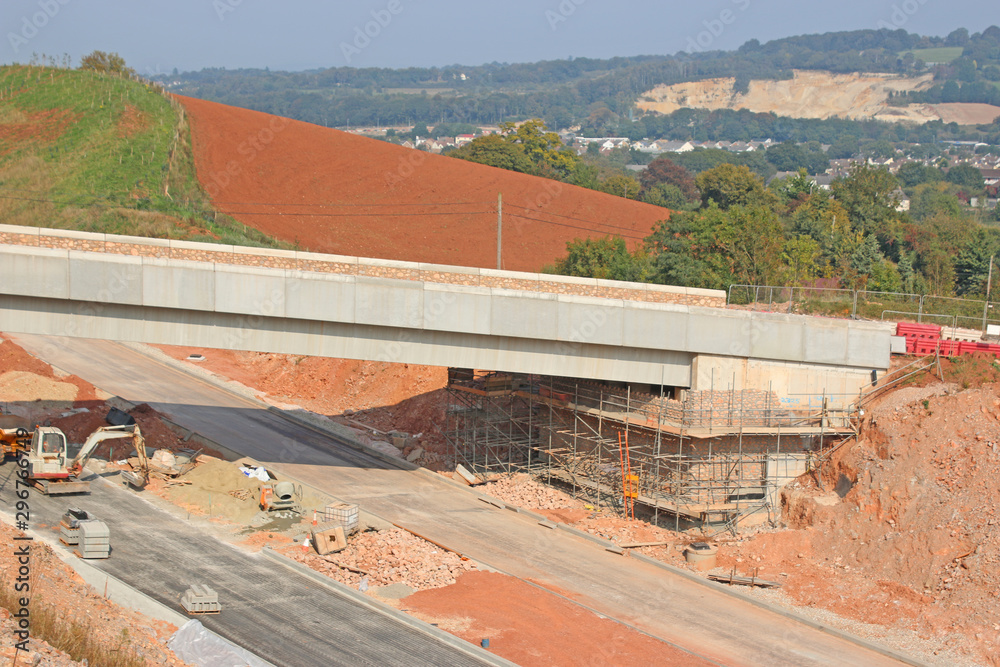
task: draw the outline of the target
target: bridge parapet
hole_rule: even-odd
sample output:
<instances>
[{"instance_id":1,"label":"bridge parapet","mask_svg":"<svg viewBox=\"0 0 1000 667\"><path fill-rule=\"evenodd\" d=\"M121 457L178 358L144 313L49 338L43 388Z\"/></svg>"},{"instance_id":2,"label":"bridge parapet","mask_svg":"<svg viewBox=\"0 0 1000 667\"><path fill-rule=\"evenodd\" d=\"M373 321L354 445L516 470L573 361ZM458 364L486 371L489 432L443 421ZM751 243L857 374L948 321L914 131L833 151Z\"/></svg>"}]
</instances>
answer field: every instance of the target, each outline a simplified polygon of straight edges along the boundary
<instances>
[{"instance_id":1,"label":"bridge parapet","mask_svg":"<svg viewBox=\"0 0 1000 667\"><path fill-rule=\"evenodd\" d=\"M95 252L110 254L325 273L454 285L593 297L618 300L725 308L725 291L496 270L344 256L297 251L269 249L41 228L0 225L0 244Z\"/></svg>"}]
</instances>

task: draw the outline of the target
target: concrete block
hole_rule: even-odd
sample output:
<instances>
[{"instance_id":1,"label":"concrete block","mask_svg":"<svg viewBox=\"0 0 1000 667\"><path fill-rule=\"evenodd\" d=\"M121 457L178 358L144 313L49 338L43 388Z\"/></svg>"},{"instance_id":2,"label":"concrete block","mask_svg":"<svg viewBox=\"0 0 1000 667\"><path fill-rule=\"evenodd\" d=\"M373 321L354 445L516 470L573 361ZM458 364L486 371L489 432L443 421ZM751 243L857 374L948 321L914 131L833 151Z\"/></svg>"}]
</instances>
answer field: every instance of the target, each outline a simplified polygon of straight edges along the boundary
<instances>
[{"instance_id":1,"label":"concrete block","mask_svg":"<svg viewBox=\"0 0 1000 667\"><path fill-rule=\"evenodd\" d=\"M221 609L217 593L213 589L208 586L202 585L192 585L182 594L181 601L182 607L190 614L200 614L219 613Z\"/></svg>"},{"instance_id":2,"label":"concrete block","mask_svg":"<svg viewBox=\"0 0 1000 667\"><path fill-rule=\"evenodd\" d=\"M4 257L0 265L0 293L62 299L69 298L69 251L62 250L23 246L8 246L3 249Z\"/></svg>"},{"instance_id":3,"label":"concrete block","mask_svg":"<svg viewBox=\"0 0 1000 667\"><path fill-rule=\"evenodd\" d=\"M749 337L750 351L752 357L765 359L785 359L798 361L803 358L804 333L805 325L797 318L784 315L772 315L765 318L752 317Z\"/></svg>"},{"instance_id":4,"label":"concrete block","mask_svg":"<svg viewBox=\"0 0 1000 667\"><path fill-rule=\"evenodd\" d=\"M422 283L414 281L385 279L365 276L358 276L356 280L356 292L354 321L359 324L368 324L386 327L414 327L419 328L423 326L424 298L424 289Z\"/></svg>"},{"instance_id":5,"label":"concrete block","mask_svg":"<svg viewBox=\"0 0 1000 667\"><path fill-rule=\"evenodd\" d=\"M473 286L456 286L424 282L423 325L425 329L437 331L459 331L474 334L488 335L491 330L491 289Z\"/></svg>"},{"instance_id":6,"label":"concrete block","mask_svg":"<svg viewBox=\"0 0 1000 667\"><path fill-rule=\"evenodd\" d=\"M137 257L73 251L69 251L69 271L70 299L78 301L117 304L142 305L142 259Z\"/></svg>"},{"instance_id":7,"label":"concrete block","mask_svg":"<svg viewBox=\"0 0 1000 667\"><path fill-rule=\"evenodd\" d=\"M624 318L624 302L617 300L600 299L559 294L557 306L557 328L555 338L561 341L573 343L584 343L600 345L621 345L623 340Z\"/></svg>"},{"instance_id":8,"label":"concrete block","mask_svg":"<svg viewBox=\"0 0 1000 667\"><path fill-rule=\"evenodd\" d=\"M510 290L494 289L490 314L492 333L499 336L508 336L520 338L538 338L545 340L554 338L557 332L557 294L523 293Z\"/></svg>"},{"instance_id":9,"label":"concrete block","mask_svg":"<svg viewBox=\"0 0 1000 667\"><path fill-rule=\"evenodd\" d=\"M347 546L347 540L344 527L339 524L322 524L313 529L311 534L313 547L319 555L324 555L341 551Z\"/></svg>"},{"instance_id":10,"label":"concrete block","mask_svg":"<svg viewBox=\"0 0 1000 667\"><path fill-rule=\"evenodd\" d=\"M811 363L834 364L849 364L848 353L848 328L845 322L841 322L813 320L805 327L804 336L803 361ZM888 354L888 340L886 336L886 351Z\"/></svg>"},{"instance_id":11,"label":"concrete block","mask_svg":"<svg viewBox=\"0 0 1000 667\"><path fill-rule=\"evenodd\" d=\"M211 266L196 262L172 260L163 258L145 258L143 262L143 304L150 307L167 308L185 308L206 311L215 311L215 273Z\"/></svg>"},{"instance_id":12,"label":"concrete block","mask_svg":"<svg viewBox=\"0 0 1000 667\"><path fill-rule=\"evenodd\" d=\"M285 317L300 319L354 323L356 290L355 285L355 277L340 274L306 273L287 271L285 282Z\"/></svg>"},{"instance_id":13,"label":"concrete block","mask_svg":"<svg viewBox=\"0 0 1000 667\"><path fill-rule=\"evenodd\" d=\"M235 313L248 316L277 317L284 317L286 294L285 274L284 270L215 264L215 303L217 312Z\"/></svg>"},{"instance_id":14,"label":"concrete block","mask_svg":"<svg viewBox=\"0 0 1000 667\"><path fill-rule=\"evenodd\" d=\"M668 348L676 350L688 350L690 346L688 339L688 328L689 312L686 306L637 302L626 302L623 309L623 344L630 347L649 349L657 349Z\"/></svg>"},{"instance_id":15,"label":"concrete block","mask_svg":"<svg viewBox=\"0 0 1000 667\"><path fill-rule=\"evenodd\" d=\"M750 352L750 342L753 336L767 335L766 326L751 321L750 313L742 311L732 311L695 307L690 307L687 330L688 350L695 352L733 356L748 356Z\"/></svg>"}]
</instances>

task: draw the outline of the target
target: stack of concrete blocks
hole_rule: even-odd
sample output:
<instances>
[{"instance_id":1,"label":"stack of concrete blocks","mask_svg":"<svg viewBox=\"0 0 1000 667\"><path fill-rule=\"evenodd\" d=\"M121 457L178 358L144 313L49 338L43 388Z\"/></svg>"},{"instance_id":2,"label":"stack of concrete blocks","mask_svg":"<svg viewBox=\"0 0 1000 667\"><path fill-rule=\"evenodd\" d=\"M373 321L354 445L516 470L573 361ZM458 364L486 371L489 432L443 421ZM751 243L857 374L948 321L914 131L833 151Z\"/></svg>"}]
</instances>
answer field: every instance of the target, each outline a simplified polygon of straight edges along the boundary
<instances>
[{"instance_id":1,"label":"stack of concrete blocks","mask_svg":"<svg viewBox=\"0 0 1000 667\"><path fill-rule=\"evenodd\" d=\"M75 546L79 544L79 523L90 518L86 512L80 509L74 508L69 508L67 512L62 516L60 524L60 541L64 544L70 546Z\"/></svg>"},{"instance_id":2,"label":"stack of concrete blocks","mask_svg":"<svg viewBox=\"0 0 1000 667\"><path fill-rule=\"evenodd\" d=\"M110 556L110 533L106 524L100 520L91 519L78 522L79 531L78 554L85 559L104 559Z\"/></svg>"},{"instance_id":3,"label":"stack of concrete blocks","mask_svg":"<svg viewBox=\"0 0 1000 667\"><path fill-rule=\"evenodd\" d=\"M207 586L203 585L193 585L185 591L181 598L182 607L190 614L218 614L221 610L221 606L218 599L218 595L214 590Z\"/></svg>"}]
</instances>

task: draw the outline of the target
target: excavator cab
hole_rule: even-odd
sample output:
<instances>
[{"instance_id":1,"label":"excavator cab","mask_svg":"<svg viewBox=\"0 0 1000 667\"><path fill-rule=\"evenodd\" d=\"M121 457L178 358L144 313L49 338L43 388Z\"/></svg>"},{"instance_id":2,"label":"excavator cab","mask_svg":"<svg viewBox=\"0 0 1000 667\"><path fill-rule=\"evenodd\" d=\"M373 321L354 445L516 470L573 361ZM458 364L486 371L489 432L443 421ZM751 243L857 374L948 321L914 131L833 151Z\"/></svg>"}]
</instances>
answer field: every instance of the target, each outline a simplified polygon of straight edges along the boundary
<instances>
[{"instance_id":1,"label":"excavator cab","mask_svg":"<svg viewBox=\"0 0 1000 667\"><path fill-rule=\"evenodd\" d=\"M66 464L68 455L66 436L62 431L54 427L45 427L37 426L32 436L31 448L28 454L28 477L35 479L64 479L68 477L68 473Z\"/></svg>"}]
</instances>

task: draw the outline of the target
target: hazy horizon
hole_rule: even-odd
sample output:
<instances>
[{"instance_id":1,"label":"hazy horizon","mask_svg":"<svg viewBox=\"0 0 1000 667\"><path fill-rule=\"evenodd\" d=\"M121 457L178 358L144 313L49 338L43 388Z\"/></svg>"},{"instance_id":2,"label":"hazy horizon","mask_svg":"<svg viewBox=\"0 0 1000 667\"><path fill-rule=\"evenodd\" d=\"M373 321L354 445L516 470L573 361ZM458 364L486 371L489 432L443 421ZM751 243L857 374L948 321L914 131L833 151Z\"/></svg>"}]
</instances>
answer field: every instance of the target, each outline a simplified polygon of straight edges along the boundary
<instances>
[{"instance_id":1,"label":"hazy horizon","mask_svg":"<svg viewBox=\"0 0 1000 667\"><path fill-rule=\"evenodd\" d=\"M256 4L249 0L179 0L168 5L141 6L122 0L6 0L0 10L4 39L0 49L0 63L29 62L35 53L59 58L68 53L76 66L81 56L96 50L117 52L135 69L146 76L217 67L298 71L342 66L403 68L457 65L472 66L495 62L522 63L578 57L601 58L673 54L696 50L732 50L754 37L762 42L794 35L885 28L943 37L960 26L975 34L990 25L978 1L964 0L942 3L933 0L847 1L841 3L810 6L807 14L800 3L789 0L717 0L704 4L673 7L646 0L638 0L625 6L594 0L511 0L498 8L461 4L453 0L440 0L432 6L412 4L411 0L368 0L348 6L317 6L303 0L292 0L279 6Z\"/></svg>"}]
</instances>

